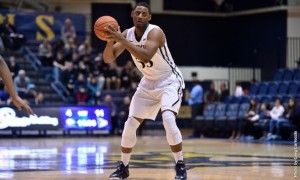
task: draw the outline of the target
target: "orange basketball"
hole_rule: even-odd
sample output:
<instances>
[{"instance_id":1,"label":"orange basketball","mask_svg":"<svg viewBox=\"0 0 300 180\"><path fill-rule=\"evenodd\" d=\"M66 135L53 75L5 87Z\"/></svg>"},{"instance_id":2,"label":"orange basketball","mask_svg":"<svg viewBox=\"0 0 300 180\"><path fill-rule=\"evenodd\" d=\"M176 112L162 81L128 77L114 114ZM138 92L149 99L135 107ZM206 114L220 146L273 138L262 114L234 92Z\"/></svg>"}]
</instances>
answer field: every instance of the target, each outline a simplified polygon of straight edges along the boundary
<instances>
[{"instance_id":1,"label":"orange basketball","mask_svg":"<svg viewBox=\"0 0 300 180\"><path fill-rule=\"evenodd\" d=\"M109 16L102 16L100 17L99 17L96 21L94 25L94 31L97 37L102 40L105 41L106 41L105 34L105 30L106 32L105 27L106 27L110 24L116 28L116 30L119 26L118 23L113 17Z\"/></svg>"}]
</instances>

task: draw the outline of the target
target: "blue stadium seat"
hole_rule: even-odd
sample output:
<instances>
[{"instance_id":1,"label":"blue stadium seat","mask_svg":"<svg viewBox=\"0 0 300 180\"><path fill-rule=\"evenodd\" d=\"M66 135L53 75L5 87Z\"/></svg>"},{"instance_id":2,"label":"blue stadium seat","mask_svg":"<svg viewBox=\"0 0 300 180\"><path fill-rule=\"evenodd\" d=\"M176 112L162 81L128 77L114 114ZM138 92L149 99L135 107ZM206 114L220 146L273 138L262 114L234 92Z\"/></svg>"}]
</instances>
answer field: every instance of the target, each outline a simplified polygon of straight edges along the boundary
<instances>
[{"instance_id":1,"label":"blue stadium seat","mask_svg":"<svg viewBox=\"0 0 300 180\"><path fill-rule=\"evenodd\" d=\"M268 104L272 102L272 98L269 96L266 95L261 97L259 102L262 103L268 103Z\"/></svg>"},{"instance_id":2,"label":"blue stadium seat","mask_svg":"<svg viewBox=\"0 0 300 180\"><path fill-rule=\"evenodd\" d=\"M216 104L212 103L210 104L206 104L204 109L203 116L196 116L195 118L196 122L195 126L202 131L207 131L207 129L212 129L213 127Z\"/></svg>"},{"instance_id":3,"label":"blue stadium seat","mask_svg":"<svg viewBox=\"0 0 300 180\"><path fill-rule=\"evenodd\" d=\"M288 83L286 82L280 82L279 85L278 89L278 93L279 95L283 95L287 94L288 90Z\"/></svg>"},{"instance_id":4,"label":"blue stadium seat","mask_svg":"<svg viewBox=\"0 0 300 180\"><path fill-rule=\"evenodd\" d=\"M288 103L289 99L293 97L289 95L285 95L281 97L282 102L284 103Z\"/></svg>"},{"instance_id":5,"label":"blue stadium seat","mask_svg":"<svg viewBox=\"0 0 300 180\"><path fill-rule=\"evenodd\" d=\"M279 69L275 72L274 77L274 81L282 81L283 80L283 76L284 72L283 69Z\"/></svg>"},{"instance_id":6,"label":"blue stadium seat","mask_svg":"<svg viewBox=\"0 0 300 180\"><path fill-rule=\"evenodd\" d=\"M294 72L293 70L289 69L284 69L283 80L284 81L292 81L293 80Z\"/></svg>"},{"instance_id":7,"label":"blue stadium seat","mask_svg":"<svg viewBox=\"0 0 300 180\"><path fill-rule=\"evenodd\" d=\"M268 95L273 96L277 94L278 87L278 83L276 82L270 82L268 86Z\"/></svg>"},{"instance_id":8,"label":"blue stadium seat","mask_svg":"<svg viewBox=\"0 0 300 180\"><path fill-rule=\"evenodd\" d=\"M249 89L249 95L256 95L258 91L258 83L255 83L251 84L251 85Z\"/></svg>"},{"instance_id":9,"label":"blue stadium seat","mask_svg":"<svg viewBox=\"0 0 300 180\"><path fill-rule=\"evenodd\" d=\"M266 95L268 90L268 83L266 82L260 82L258 85L258 90L257 94L260 95Z\"/></svg>"},{"instance_id":10,"label":"blue stadium seat","mask_svg":"<svg viewBox=\"0 0 300 180\"><path fill-rule=\"evenodd\" d=\"M294 73L294 77L292 78L296 81L299 81L300 83L300 69L296 69Z\"/></svg>"},{"instance_id":11,"label":"blue stadium seat","mask_svg":"<svg viewBox=\"0 0 300 180\"><path fill-rule=\"evenodd\" d=\"M196 116L195 119L197 121L199 121L207 119L209 120L209 119L213 120L214 118L215 111L216 105L217 104L212 103L210 104L206 104L204 109L203 116Z\"/></svg>"},{"instance_id":12,"label":"blue stadium seat","mask_svg":"<svg viewBox=\"0 0 300 180\"><path fill-rule=\"evenodd\" d=\"M205 131L213 129L214 125L215 116L216 110L216 104L207 104L205 107L204 113L203 116L198 116L195 118L197 123L196 123L199 128L203 131Z\"/></svg>"},{"instance_id":13,"label":"blue stadium seat","mask_svg":"<svg viewBox=\"0 0 300 180\"><path fill-rule=\"evenodd\" d=\"M294 96L294 97L299 104L300 102L300 95L298 95Z\"/></svg>"},{"instance_id":14,"label":"blue stadium seat","mask_svg":"<svg viewBox=\"0 0 300 180\"><path fill-rule=\"evenodd\" d=\"M290 82L289 85L288 90L288 94L293 96L297 94L298 94L299 90L299 83L294 81L292 82Z\"/></svg>"},{"instance_id":15,"label":"blue stadium seat","mask_svg":"<svg viewBox=\"0 0 300 180\"><path fill-rule=\"evenodd\" d=\"M232 117L227 118L226 126L228 130L232 130L231 131L235 129L237 121L237 119L241 119L246 117L247 113L248 109L249 111L250 104L248 103L241 103L239 106L238 111L236 117L232 116Z\"/></svg>"},{"instance_id":16,"label":"blue stadium seat","mask_svg":"<svg viewBox=\"0 0 300 180\"><path fill-rule=\"evenodd\" d=\"M226 115L226 106L227 108L226 104L222 103L218 104L217 104L214 118L215 120L214 125L214 129L221 129L225 127L225 123L227 118ZM229 104L229 106L232 105L234 104Z\"/></svg>"},{"instance_id":17,"label":"blue stadium seat","mask_svg":"<svg viewBox=\"0 0 300 180\"><path fill-rule=\"evenodd\" d=\"M241 118L246 117L247 111L249 110L250 106L250 104L248 103L241 103L239 107L238 116L237 114L238 118Z\"/></svg>"},{"instance_id":18,"label":"blue stadium seat","mask_svg":"<svg viewBox=\"0 0 300 180\"><path fill-rule=\"evenodd\" d=\"M240 97L233 96L230 103L240 103L241 99Z\"/></svg>"},{"instance_id":19,"label":"blue stadium seat","mask_svg":"<svg viewBox=\"0 0 300 180\"><path fill-rule=\"evenodd\" d=\"M241 103L249 103L250 101L250 97L248 96L242 96L240 102Z\"/></svg>"},{"instance_id":20,"label":"blue stadium seat","mask_svg":"<svg viewBox=\"0 0 300 180\"><path fill-rule=\"evenodd\" d=\"M237 103L233 103L235 104L230 104L227 109L226 114L227 120L236 120L237 118L239 108L239 104Z\"/></svg>"}]
</instances>

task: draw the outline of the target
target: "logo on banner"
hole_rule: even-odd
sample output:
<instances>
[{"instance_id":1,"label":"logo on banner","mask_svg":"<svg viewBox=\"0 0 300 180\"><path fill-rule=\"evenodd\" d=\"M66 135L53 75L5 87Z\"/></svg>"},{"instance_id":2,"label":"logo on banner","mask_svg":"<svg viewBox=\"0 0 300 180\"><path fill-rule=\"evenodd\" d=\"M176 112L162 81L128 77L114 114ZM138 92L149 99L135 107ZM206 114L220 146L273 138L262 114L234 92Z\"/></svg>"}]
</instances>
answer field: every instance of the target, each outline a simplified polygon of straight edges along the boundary
<instances>
[{"instance_id":1,"label":"logo on banner","mask_svg":"<svg viewBox=\"0 0 300 180\"><path fill-rule=\"evenodd\" d=\"M11 127L27 127L33 125L47 125L58 126L59 122L58 118L54 117L46 116L39 116L35 115L35 116L30 115L29 117L17 117L14 109L7 107L3 107L5 108L0 108L0 129L3 129Z\"/></svg>"}]
</instances>

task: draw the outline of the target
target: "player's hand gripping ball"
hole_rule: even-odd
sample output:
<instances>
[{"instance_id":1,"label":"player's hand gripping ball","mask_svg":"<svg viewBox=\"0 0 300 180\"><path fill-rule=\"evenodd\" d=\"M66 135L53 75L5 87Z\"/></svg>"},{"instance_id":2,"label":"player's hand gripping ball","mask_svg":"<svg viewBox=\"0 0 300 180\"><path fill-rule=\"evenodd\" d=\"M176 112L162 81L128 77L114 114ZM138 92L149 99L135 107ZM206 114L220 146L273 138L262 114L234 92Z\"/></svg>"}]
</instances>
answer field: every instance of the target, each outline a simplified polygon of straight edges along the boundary
<instances>
[{"instance_id":1,"label":"player's hand gripping ball","mask_svg":"<svg viewBox=\"0 0 300 180\"><path fill-rule=\"evenodd\" d=\"M116 29L118 29L119 26L117 20L110 16L102 16L100 17L99 17L96 21L94 25L94 31L96 36L101 40L106 41L107 39L105 38L107 30L106 32L105 28L109 25L111 25Z\"/></svg>"}]
</instances>

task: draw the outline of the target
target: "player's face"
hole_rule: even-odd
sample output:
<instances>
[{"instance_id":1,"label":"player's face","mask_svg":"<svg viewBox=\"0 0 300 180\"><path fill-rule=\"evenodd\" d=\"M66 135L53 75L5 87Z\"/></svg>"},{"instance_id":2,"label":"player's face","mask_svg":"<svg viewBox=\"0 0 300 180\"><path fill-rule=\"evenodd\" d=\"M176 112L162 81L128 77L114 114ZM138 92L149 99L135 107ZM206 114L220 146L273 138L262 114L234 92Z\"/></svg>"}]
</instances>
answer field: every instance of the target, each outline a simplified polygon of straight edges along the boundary
<instances>
[{"instance_id":1,"label":"player's face","mask_svg":"<svg viewBox=\"0 0 300 180\"><path fill-rule=\"evenodd\" d=\"M149 12L148 8L147 8L143 6L138 6L132 11L131 16L133 18L133 22L136 27L143 27L147 26L147 25L151 19L151 16Z\"/></svg>"}]
</instances>

